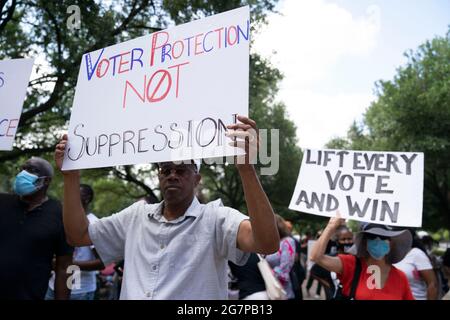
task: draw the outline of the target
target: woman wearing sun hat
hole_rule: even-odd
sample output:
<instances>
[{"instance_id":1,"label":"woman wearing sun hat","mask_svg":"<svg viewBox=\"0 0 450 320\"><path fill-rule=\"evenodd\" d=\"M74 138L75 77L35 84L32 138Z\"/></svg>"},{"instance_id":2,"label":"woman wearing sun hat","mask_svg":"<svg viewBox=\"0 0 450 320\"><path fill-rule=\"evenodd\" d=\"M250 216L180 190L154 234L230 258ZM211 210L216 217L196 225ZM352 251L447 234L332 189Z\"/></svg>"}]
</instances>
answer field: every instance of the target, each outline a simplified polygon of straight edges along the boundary
<instances>
[{"instance_id":1,"label":"woman wearing sun hat","mask_svg":"<svg viewBox=\"0 0 450 320\"><path fill-rule=\"evenodd\" d=\"M344 221L338 216L331 218L327 226L313 248L310 259L324 268L337 274L342 286L342 293L347 299L366 300L414 300L406 275L401 271L394 267L393 264L401 261L411 248L412 238L408 230L395 231L389 226L373 224L363 224L360 231L356 236L352 248L348 251L348 255L329 256L325 255L326 244Z\"/></svg>"}]
</instances>

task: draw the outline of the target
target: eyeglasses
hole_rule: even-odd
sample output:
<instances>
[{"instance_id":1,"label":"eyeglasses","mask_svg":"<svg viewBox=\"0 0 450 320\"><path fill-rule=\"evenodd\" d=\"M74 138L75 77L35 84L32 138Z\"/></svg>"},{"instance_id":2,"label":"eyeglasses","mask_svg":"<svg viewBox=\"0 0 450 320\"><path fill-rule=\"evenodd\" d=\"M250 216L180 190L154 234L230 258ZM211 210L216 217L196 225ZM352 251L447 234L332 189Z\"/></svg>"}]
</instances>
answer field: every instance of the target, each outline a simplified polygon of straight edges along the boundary
<instances>
[{"instance_id":1,"label":"eyeglasses","mask_svg":"<svg viewBox=\"0 0 450 320\"><path fill-rule=\"evenodd\" d=\"M366 233L365 235L367 239L372 240L376 239L377 238L378 238L382 240L390 240L390 237L389 237L378 235Z\"/></svg>"},{"instance_id":2,"label":"eyeglasses","mask_svg":"<svg viewBox=\"0 0 450 320\"><path fill-rule=\"evenodd\" d=\"M197 172L191 167L182 165L180 166L169 166L159 167L158 170L158 174L162 177L167 177L173 172L171 171L175 171L175 174L179 176L188 176L186 175L190 172L189 171Z\"/></svg>"}]
</instances>

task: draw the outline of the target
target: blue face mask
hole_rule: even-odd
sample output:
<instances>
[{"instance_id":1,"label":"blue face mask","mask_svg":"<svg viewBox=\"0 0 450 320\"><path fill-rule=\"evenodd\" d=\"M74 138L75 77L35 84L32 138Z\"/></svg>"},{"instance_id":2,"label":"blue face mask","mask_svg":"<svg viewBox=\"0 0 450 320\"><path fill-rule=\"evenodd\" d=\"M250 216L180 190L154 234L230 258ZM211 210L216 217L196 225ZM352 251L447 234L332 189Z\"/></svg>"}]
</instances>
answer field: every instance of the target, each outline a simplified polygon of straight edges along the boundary
<instances>
[{"instance_id":1,"label":"blue face mask","mask_svg":"<svg viewBox=\"0 0 450 320\"><path fill-rule=\"evenodd\" d=\"M28 195L32 194L36 192L41 188L42 188L42 185L38 186L37 186L36 182L38 181L40 177L39 177L24 170L23 169L16 177L14 183L14 191L17 195L22 196Z\"/></svg>"},{"instance_id":2,"label":"blue face mask","mask_svg":"<svg viewBox=\"0 0 450 320\"><path fill-rule=\"evenodd\" d=\"M387 240L382 240L378 238L374 239L368 239L367 242L367 249L372 258L376 260L380 260L386 255L389 253L390 249L389 241Z\"/></svg>"}]
</instances>

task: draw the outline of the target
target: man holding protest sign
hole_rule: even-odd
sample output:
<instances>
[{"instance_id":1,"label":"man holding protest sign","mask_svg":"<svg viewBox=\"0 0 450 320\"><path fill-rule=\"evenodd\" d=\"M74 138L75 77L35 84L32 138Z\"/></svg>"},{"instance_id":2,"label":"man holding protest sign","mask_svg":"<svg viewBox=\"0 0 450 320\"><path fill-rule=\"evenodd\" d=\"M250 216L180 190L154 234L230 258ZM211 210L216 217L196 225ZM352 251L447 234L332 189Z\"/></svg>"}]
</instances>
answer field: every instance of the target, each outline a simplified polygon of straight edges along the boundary
<instances>
[{"instance_id":1,"label":"man holding protest sign","mask_svg":"<svg viewBox=\"0 0 450 320\"><path fill-rule=\"evenodd\" d=\"M151 205L141 201L110 217L102 219L93 224L89 224L80 202L79 187L79 171L62 171L64 178L64 224L69 242L76 246L85 246L94 244L104 264L125 258L124 276L121 294L121 299L227 299L227 277L226 268L227 259L239 265L245 264L249 252L268 254L278 251L279 239L273 210L257 176L250 157L258 146L258 136L255 121L243 116L238 116L239 123L228 126L227 136L235 140L232 144L246 151L245 159L240 158L236 165L241 177L250 219L234 209L221 206L217 201L206 204L200 204L195 196L195 189L201 178L197 166L190 164L160 163L158 178L164 201L158 204ZM66 134L56 147L55 156L57 167L61 169L67 141Z\"/></svg>"}]
</instances>

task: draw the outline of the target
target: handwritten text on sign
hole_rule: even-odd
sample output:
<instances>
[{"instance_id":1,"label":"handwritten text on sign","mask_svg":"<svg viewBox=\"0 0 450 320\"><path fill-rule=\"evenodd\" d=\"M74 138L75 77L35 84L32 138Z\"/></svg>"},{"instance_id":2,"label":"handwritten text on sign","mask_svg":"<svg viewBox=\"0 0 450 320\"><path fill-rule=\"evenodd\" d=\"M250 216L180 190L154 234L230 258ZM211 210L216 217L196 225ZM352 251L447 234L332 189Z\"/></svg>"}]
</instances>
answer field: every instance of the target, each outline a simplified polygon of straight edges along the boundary
<instances>
[{"instance_id":1,"label":"handwritten text on sign","mask_svg":"<svg viewBox=\"0 0 450 320\"><path fill-rule=\"evenodd\" d=\"M361 221L392 225L407 226L421 226L422 220L423 172L423 153L380 152L362 151L328 150L321 150L305 149L302 164L296 187L289 208L295 210L325 216L334 216L338 209L342 217Z\"/></svg>"},{"instance_id":2,"label":"handwritten text on sign","mask_svg":"<svg viewBox=\"0 0 450 320\"><path fill-rule=\"evenodd\" d=\"M227 124L235 123L237 114L248 115L248 71L250 31L249 8L245 7L209 17L83 55L69 128L69 143L63 166L63 170L131 164L237 155L242 153L229 145L225 133Z\"/></svg>"},{"instance_id":3,"label":"handwritten text on sign","mask_svg":"<svg viewBox=\"0 0 450 320\"><path fill-rule=\"evenodd\" d=\"M34 59L15 59L0 61L0 150L12 150L14 139L19 122L25 95L33 65Z\"/></svg>"}]
</instances>

